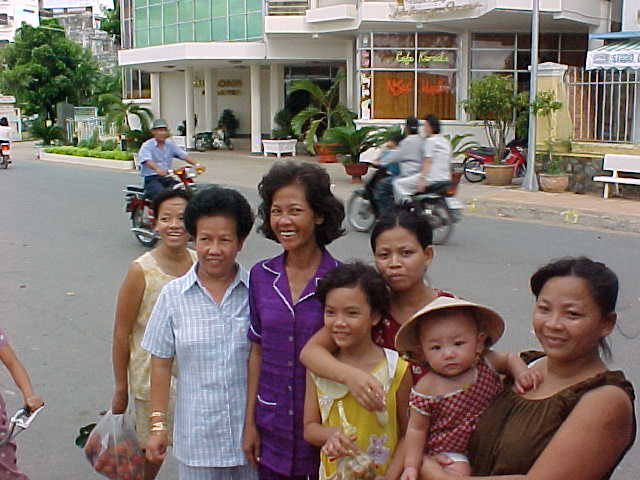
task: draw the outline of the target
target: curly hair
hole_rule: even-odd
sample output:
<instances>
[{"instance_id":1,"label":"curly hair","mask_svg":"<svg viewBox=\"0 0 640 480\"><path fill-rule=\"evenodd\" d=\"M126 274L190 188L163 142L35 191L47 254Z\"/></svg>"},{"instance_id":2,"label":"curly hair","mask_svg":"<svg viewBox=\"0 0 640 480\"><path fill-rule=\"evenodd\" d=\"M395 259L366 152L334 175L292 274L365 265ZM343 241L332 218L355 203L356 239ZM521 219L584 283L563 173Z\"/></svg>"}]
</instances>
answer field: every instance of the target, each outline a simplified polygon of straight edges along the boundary
<instances>
[{"instance_id":1,"label":"curly hair","mask_svg":"<svg viewBox=\"0 0 640 480\"><path fill-rule=\"evenodd\" d=\"M237 235L240 241L244 241L250 233L254 223L254 216L250 206L245 197L236 190L217 186L211 186L200 191L188 202L184 215L184 222L186 230L194 237L197 235L197 223L200 218L216 216L226 216L235 220Z\"/></svg>"},{"instance_id":2,"label":"curly hair","mask_svg":"<svg viewBox=\"0 0 640 480\"><path fill-rule=\"evenodd\" d=\"M152 205L152 209L154 216L158 216L161 205L166 201L175 198L182 198L188 203L192 197L191 192L187 190L179 189L169 189L164 190L154 197Z\"/></svg>"},{"instance_id":3,"label":"curly hair","mask_svg":"<svg viewBox=\"0 0 640 480\"><path fill-rule=\"evenodd\" d=\"M343 235L346 231L341 227L345 216L343 203L331 193L331 182L328 173L318 165L307 163L284 162L275 164L263 178L258 186L258 191L262 201L258 209L258 215L262 222L258 229L266 238L278 242L277 237L270 224L270 213L274 195L279 189L294 184L299 184L304 187L307 201L317 217L321 217L324 221L315 227L315 234L316 242L320 247L324 247Z\"/></svg>"},{"instance_id":4,"label":"curly hair","mask_svg":"<svg viewBox=\"0 0 640 480\"><path fill-rule=\"evenodd\" d=\"M352 288L358 286L361 288L365 295L372 312L380 314L383 317L388 314L390 307L390 295L389 288L385 280L375 268L359 261L355 261L349 263L341 264L327 273L318 283L316 294L319 300L324 307L328 295L331 290L342 288Z\"/></svg>"}]
</instances>

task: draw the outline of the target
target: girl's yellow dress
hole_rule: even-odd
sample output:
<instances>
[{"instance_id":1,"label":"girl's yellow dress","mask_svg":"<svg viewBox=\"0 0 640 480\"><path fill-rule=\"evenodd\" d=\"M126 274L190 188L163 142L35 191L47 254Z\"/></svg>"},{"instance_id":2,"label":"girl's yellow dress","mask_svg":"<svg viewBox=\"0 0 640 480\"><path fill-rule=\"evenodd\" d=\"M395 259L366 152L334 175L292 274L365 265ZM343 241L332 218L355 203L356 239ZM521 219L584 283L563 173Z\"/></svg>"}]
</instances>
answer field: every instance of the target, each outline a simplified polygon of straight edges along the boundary
<instances>
[{"instance_id":1,"label":"girl's yellow dress","mask_svg":"<svg viewBox=\"0 0 640 480\"><path fill-rule=\"evenodd\" d=\"M355 443L361 451L369 455L375 464L377 476L383 476L389 465L398 442L400 433L397 416L396 394L409 364L400 357L396 351L384 349L385 359L370 373L380 381L384 388L386 410L382 412L370 412L358 404L345 385L311 374L317 390L318 401L323 425L342 427L338 406L338 402L342 402L347 422L357 429L357 438ZM320 480L329 479L336 473L337 461L330 461L325 455L321 455Z\"/></svg>"}]
</instances>

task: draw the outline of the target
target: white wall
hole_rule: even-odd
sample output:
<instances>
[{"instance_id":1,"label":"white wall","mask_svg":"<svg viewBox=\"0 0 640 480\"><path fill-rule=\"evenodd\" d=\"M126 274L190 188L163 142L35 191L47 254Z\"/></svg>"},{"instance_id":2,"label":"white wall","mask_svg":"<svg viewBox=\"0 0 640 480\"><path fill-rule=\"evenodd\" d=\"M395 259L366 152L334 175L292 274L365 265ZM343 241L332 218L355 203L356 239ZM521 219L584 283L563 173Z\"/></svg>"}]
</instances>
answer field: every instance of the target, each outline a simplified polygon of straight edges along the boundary
<instances>
[{"instance_id":1,"label":"white wall","mask_svg":"<svg viewBox=\"0 0 640 480\"><path fill-rule=\"evenodd\" d=\"M640 31L640 25L638 16L640 9L640 0L623 0L623 8L622 31Z\"/></svg>"},{"instance_id":2,"label":"white wall","mask_svg":"<svg viewBox=\"0 0 640 480\"><path fill-rule=\"evenodd\" d=\"M161 73L160 89L161 97L160 105L161 117L167 121L171 131L175 135L179 134L177 128L185 118L184 78L184 72L173 72L169 73Z\"/></svg>"}]
</instances>

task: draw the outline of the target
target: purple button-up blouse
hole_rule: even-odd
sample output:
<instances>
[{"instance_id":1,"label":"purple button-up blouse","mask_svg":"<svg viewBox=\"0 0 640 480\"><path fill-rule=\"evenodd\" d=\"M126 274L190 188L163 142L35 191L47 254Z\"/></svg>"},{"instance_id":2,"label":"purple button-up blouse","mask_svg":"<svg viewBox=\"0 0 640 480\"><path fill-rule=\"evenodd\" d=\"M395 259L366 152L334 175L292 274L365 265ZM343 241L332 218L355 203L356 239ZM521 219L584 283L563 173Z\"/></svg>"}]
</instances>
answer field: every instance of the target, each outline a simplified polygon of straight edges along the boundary
<instances>
[{"instance_id":1,"label":"purple button-up blouse","mask_svg":"<svg viewBox=\"0 0 640 480\"><path fill-rule=\"evenodd\" d=\"M285 254L258 263L251 269L249 294L250 312L250 322L249 339L262 346L262 357L255 414L255 420L261 436L261 464L282 475L289 476L308 475L317 476L319 465L319 450L303 441L303 418L306 370L299 360L300 351L309 339L323 324L322 306L315 296L317 281L339 264L327 251L323 250L322 260L314 276L310 280L295 305L292 301L284 263Z\"/></svg>"}]
</instances>

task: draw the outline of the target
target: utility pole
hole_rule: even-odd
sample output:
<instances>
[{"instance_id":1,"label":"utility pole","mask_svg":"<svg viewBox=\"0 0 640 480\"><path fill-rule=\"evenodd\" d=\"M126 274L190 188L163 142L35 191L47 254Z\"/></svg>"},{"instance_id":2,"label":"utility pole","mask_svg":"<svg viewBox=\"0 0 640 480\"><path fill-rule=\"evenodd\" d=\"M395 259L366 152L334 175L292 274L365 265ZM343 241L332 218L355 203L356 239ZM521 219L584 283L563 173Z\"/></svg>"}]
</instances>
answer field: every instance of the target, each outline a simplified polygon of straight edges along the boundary
<instances>
[{"instance_id":1,"label":"utility pole","mask_svg":"<svg viewBox=\"0 0 640 480\"><path fill-rule=\"evenodd\" d=\"M531 107L529 113L528 147L527 166L525 177L522 185L524 189L531 191L538 191L539 187L535 171L536 149L536 115ZM530 73L531 77L530 82L530 102L534 101L537 91L537 79L539 52L539 6L540 0L533 0L531 38L531 68Z\"/></svg>"}]
</instances>

